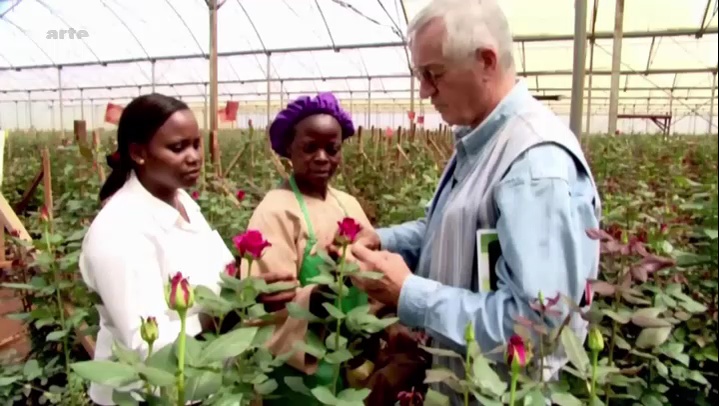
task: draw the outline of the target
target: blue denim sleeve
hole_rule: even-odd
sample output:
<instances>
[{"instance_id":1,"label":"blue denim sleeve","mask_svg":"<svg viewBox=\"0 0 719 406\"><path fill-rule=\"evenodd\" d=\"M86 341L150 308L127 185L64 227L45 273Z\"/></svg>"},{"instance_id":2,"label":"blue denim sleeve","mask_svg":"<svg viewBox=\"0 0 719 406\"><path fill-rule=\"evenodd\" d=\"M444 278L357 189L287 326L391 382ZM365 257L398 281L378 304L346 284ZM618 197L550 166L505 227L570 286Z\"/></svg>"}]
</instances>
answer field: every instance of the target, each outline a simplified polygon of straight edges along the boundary
<instances>
[{"instance_id":1,"label":"blue denim sleeve","mask_svg":"<svg viewBox=\"0 0 719 406\"><path fill-rule=\"evenodd\" d=\"M410 269L414 269L418 261L426 229L426 218L421 218L417 220L390 227L378 229L377 232L381 242L382 249L388 251L401 255Z\"/></svg>"},{"instance_id":2,"label":"blue denim sleeve","mask_svg":"<svg viewBox=\"0 0 719 406\"><path fill-rule=\"evenodd\" d=\"M586 236L585 229L599 226L594 211L594 185L584 171L578 172L573 158L563 148L553 145L542 145L530 149L514 163L495 191L496 206L500 215L496 226L503 254L496 266L498 285L496 292L482 293L444 285L412 274L402 287L398 308L400 321L407 326L424 328L428 334L445 346L461 352L465 349L464 328L470 322L474 323L476 339L483 350L489 352L506 343L513 332L516 316L530 317L529 302L538 296L540 291L547 297L562 293L578 301L582 294L585 282L597 260L598 251L596 243ZM469 268L463 272L474 272Z\"/></svg>"}]
</instances>

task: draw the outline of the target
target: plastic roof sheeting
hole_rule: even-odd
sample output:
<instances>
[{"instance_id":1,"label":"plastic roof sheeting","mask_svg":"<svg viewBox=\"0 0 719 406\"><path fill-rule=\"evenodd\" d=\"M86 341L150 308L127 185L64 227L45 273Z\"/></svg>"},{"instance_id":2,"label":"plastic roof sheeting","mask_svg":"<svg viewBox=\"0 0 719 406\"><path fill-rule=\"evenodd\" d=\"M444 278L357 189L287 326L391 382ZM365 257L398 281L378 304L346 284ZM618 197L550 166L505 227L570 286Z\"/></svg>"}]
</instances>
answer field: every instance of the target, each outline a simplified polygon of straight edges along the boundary
<instances>
[{"instance_id":1,"label":"plastic roof sheeting","mask_svg":"<svg viewBox=\"0 0 719 406\"><path fill-rule=\"evenodd\" d=\"M58 100L58 69L61 65L63 97L69 103L85 100L124 100L150 90L153 79L153 58L155 90L189 99L202 100L209 77L209 17L205 0L0 0L0 101L30 100L43 101ZM406 25L401 0L226 0L218 12L218 74L220 98L242 100L266 100L267 51L271 51L270 74L275 80L270 87L271 99L329 89L345 97L366 98L369 90L373 100L409 99L408 60L402 44ZM635 105L645 98L668 103L669 88L676 88L675 94L693 106L708 101L717 64L717 18L711 7L702 25L708 0L634 0L625 2L624 33L653 32L682 29L699 31L702 26L713 32L698 39L691 35L624 38L622 47L620 104ZM570 97L574 14L571 0L502 0L516 39L514 51L517 69L535 93ZM598 39L594 47L592 98L601 106L609 96L612 38ZM614 25L614 1L602 0L597 15L595 32L610 33ZM85 38L48 39L49 31L73 28L88 33ZM403 0L410 19L428 0ZM594 1L588 0L588 28L591 32ZM565 36L563 41L538 41L538 36ZM646 70L663 73L642 75ZM591 50L587 49L587 69ZM693 73L672 73L689 70Z\"/></svg>"}]
</instances>

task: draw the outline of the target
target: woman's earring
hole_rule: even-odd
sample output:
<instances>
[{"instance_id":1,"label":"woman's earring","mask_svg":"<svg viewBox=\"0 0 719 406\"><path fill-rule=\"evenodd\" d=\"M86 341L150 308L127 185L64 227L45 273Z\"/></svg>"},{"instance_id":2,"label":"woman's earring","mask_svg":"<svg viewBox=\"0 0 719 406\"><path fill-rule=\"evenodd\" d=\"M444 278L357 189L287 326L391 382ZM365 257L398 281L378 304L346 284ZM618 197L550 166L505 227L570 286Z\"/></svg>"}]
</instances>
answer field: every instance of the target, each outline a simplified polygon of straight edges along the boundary
<instances>
[{"instance_id":1,"label":"woman's earring","mask_svg":"<svg viewBox=\"0 0 719 406\"><path fill-rule=\"evenodd\" d=\"M140 159L139 161L138 159L138 164L140 165L144 165L144 161L145 163L144 159Z\"/></svg>"}]
</instances>

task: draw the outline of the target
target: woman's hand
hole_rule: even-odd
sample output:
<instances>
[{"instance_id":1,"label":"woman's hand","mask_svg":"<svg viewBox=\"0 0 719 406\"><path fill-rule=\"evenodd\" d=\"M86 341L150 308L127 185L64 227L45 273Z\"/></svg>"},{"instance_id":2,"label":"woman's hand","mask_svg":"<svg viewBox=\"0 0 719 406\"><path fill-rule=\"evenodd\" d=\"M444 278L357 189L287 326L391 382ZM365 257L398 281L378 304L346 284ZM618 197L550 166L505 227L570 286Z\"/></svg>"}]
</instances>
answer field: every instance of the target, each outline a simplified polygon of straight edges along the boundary
<instances>
[{"instance_id":1,"label":"woman's hand","mask_svg":"<svg viewBox=\"0 0 719 406\"><path fill-rule=\"evenodd\" d=\"M296 285L288 290L284 290L271 293L262 294L258 296L258 301L264 305L266 311L272 313L284 309L287 303L291 302L295 299L297 286ZM296 278L290 276L286 276L270 273L258 275L260 277L268 284L279 282L297 282Z\"/></svg>"}]
</instances>

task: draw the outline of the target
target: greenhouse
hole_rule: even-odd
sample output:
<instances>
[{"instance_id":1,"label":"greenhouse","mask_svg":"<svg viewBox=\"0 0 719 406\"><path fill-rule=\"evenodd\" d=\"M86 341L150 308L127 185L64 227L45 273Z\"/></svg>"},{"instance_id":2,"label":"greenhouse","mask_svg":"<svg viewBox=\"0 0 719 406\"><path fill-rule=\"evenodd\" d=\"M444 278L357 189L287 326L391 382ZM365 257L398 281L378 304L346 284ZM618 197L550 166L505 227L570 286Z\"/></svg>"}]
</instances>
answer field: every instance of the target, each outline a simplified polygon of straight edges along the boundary
<instances>
[{"instance_id":1,"label":"greenhouse","mask_svg":"<svg viewBox=\"0 0 719 406\"><path fill-rule=\"evenodd\" d=\"M0 0L0 332L0 405L437 406L504 405L614 406L715 405L719 400L717 326L719 322L717 82L719 31L716 0Z\"/></svg>"}]
</instances>

